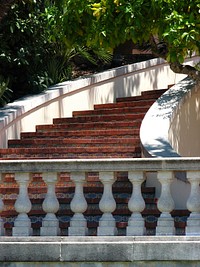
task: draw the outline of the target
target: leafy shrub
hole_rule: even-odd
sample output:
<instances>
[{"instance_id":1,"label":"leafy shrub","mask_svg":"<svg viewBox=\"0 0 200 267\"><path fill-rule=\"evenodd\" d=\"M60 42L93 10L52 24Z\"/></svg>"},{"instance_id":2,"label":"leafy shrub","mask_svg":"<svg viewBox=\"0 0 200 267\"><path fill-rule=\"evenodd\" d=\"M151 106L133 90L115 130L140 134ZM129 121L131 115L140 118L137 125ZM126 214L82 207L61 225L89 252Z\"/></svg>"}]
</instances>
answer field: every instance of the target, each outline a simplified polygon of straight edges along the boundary
<instances>
[{"instance_id":1,"label":"leafy shrub","mask_svg":"<svg viewBox=\"0 0 200 267\"><path fill-rule=\"evenodd\" d=\"M0 76L0 107L4 106L4 105L10 101L11 93L12 95L12 91L9 87L8 89L9 79L5 80L3 76Z\"/></svg>"},{"instance_id":2,"label":"leafy shrub","mask_svg":"<svg viewBox=\"0 0 200 267\"><path fill-rule=\"evenodd\" d=\"M59 27L57 27L58 19L58 9L49 1L16 1L16 3L12 5L11 9L0 25L0 34L2 42L0 44L0 73L6 77L11 77L9 84L13 91L13 99L17 98L26 94L41 92L50 85L59 81L70 77L70 68L66 63L68 62L63 57L62 51L56 49L58 46L60 36Z\"/></svg>"},{"instance_id":3,"label":"leafy shrub","mask_svg":"<svg viewBox=\"0 0 200 267\"><path fill-rule=\"evenodd\" d=\"M51 85L71 78L72 72L72 63L74 63L74 58L78 55L94 65L102 64L109 62L112 58L110 53L102 49L87 48L81 44L72 43L67 38L65 34L64 13L63 7L59 1L43 0L31 0L21 1L14 1L8 14L0 23L0 36L1 40L0 47L0 74L7 79L9 77L8 87L12 89L13 92L11 100L15 99L28 94L39 93Z\"/></svg>"}]
</instances>

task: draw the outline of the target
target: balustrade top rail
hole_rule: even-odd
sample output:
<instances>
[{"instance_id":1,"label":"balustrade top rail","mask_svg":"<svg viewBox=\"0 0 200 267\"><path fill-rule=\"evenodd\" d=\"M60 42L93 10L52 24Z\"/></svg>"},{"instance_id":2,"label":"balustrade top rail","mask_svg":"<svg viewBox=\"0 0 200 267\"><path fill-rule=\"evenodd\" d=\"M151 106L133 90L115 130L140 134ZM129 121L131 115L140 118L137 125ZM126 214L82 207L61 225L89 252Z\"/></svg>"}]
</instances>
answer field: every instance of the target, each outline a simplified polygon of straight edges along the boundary
<instances>
[{"instance_id":1,"label":"balustrade top rail","mask_svg":"<svg viewBox=\"0 0 200 267\"><path fill-rule=\"evenodd\" d=\"M54 171L58 172L83 171L87 172L92 171L143 171L193 171L200 170L200 157L188 158L177 158L159 158L131 159L86 159L82 160L77 159L45 160L0 160L0 172L2 173L6 172L10 173L15 172L49 172Z\"/></svg>"}]
</instances>

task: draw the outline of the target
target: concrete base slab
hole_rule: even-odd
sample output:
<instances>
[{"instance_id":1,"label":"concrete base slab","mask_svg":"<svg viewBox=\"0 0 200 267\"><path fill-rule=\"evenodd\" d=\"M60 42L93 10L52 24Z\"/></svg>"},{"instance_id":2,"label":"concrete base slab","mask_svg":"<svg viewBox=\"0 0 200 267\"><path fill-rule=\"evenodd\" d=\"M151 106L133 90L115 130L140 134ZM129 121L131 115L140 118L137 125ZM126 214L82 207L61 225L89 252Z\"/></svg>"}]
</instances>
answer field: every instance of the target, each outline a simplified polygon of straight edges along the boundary
<instances>
[{"instance_id":1,"label":"concrete base slab","mask_svg":"<svg viewBox=\"0 0 200 267\"><path fill-rule=\"evenodd\" d=\"M107 263L101 262L103 263L95 262L88 262L84 263L80 262L76 263L77 262L70 263L62 262L58 262L52 263L46 262L38 263L40 262L34 263L25 262L15 263L5 263L6 265L0 263L0 266L7 267L50 267L48 266L55 267L145 267L143 266L152 267L198 267L200 263L196 262L197 263L186 261L178 262L176 261L172 262L166 261L162 261L158 262L154 261L149 262L139 261L140 262L125 263L121 263L105 262Z\"/></svg>"},{"instance_id":2,"label":"concrete base slab","mask_svg":"<svg viewBox=\"0 0 200 267\"><path fill-rule=\"evenodd\" d=\"M200 261L200 237L177 236L169 237L159 236L149 237L132 237L2 237L0 241L0 266L12 266L13 262L18 264L23 263L32 263L41 262L45 267L44 263L54 263L54 266L62 266L63 261L64 262L69 264L64 266L82 266L89 266L89 263L99 267L108 266L107 263L113 263L112 267L125 266L131 267L141 263L149 264L149 266L185 266L180 264L187 262L187 266L198 266L196 265L190 265ZM175 264L173 265L166 265L167 262ZM165 265L155 265L162 262ZM11 265L1 265L5 263Z\"/></svg>"}]
</instances>

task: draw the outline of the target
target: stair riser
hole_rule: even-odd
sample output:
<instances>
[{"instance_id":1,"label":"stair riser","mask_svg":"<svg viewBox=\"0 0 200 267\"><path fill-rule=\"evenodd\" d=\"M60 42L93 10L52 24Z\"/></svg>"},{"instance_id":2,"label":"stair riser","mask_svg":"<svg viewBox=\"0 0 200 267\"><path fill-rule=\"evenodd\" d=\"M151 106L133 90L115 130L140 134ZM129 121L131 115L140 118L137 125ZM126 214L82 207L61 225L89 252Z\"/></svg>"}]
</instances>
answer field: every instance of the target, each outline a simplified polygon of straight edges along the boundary
<instances>
[{"instance_id":1,"label":"stair riser","mask_svg":"<svg viewBox=\"0 0 200 267\"><path fill-rule=\"evenodd\" d=\"M90 130L99 129L103 130L108 129L130 129L139 128L141 124L141 122L139 121L117 121L119 122L114 121L112 122L106 122L108 123L102 122L84 123L80 124L80 123L56 124L48 125L40 125L36 126L36 130L37 132L50 131L60 131L77 130Z\"/></svg>"},{"instance_id":2,"label":"stair riser","mask_svg":"<svg viewBox=\"0 0 200 267\"><path fill-rule=\"evenodd\" d=\"M113 129L111 130L92 130L72 131L67 131L45 132L39 132L21 133L21 139L30 138L50 138L57 137L61 138L61 137L65 138L70 137L74 138L77 137L82 137L86 138L93 137L97 138L96 137L100 138L105 137L111 137L115 136L115 139L118 135L118 137L122 136L123 137L128 137L126 136L132 137L137 136L138 138L139 133L139 129Z\"/></svg>"},{"instance_id":3,"label":"stair riser","mask_svg":"<svg viewBox=\"0 0 200 267\"><path fill-rule=\"evenodd\" d=\"M62 118L54 119L54 123L59 123L57 124L66 123L75 123L100 122L105 122L110 121L108 122L115 121L132 121L137 120L141 122L145 115L145 113L143 114L126 114L110 115L94 116L82 117Z\"/></svg>"},{"instance_id":4,"label":"stair riser","mask_svg":"<svg viewBox=\"0 0 200 267\"><path fill-rule=\"evenodd\" d=\"M133 114L144 113L148 111L149 107L126 107L124 108L107 109L97 110L93 110L79 111L75 111L71 114L73 114L73 117L90 116L95 116L100 115L98 116L109 115L117 115L121 113L126 113Z\"/></svg>"},{"instance_id":5,"label":"stair riser","mask_svg":"<svg viewBox=\"0 0 200 267\"><path fill-rule=\"evenodd\" d=\"M149 108L155 101L155 99L151 100L146 100L127 102L110 103L106 104L98 104L94 105L94 110L98 110L111 109L115 109L129 107L147 107Z\"/></svg>"},{"instance_id":6,"label":"stair riser","mask_svg":"<svg viewBox=\"0 0 200 267\"><path fill-rule=\"evenodd\" d=\"M88 147L92 145L94 147L98 147L103 144L111 148L114 146L119 146L120 144L126 147L128 146L133 148L140 145L140 142L139 138L117 138L109 140L109 138L106 139L106 143L104 140L106 138L102 139L76 139L72 141L69 139L64 140L60 139L33 139L29 138L29 139L16 140L12 140L8 143L8 147L11 148L32 148L48 146L55 147L63 147L67 148L74 147Z\"/></svg>"},{"instance_id":7,"label":"stair riser","mask_svg":"<svg viewBox=\"0 0 200 267\"><path fill-rule=\"evenodd\" d=\"M43 153L39 154L30 155L30 153L26 154L20 154L0 155L0 158L2 158L5 160L19 160L38 159L64 159L62 158L69 159L98 159L117 158L137 158L141 157L141 153L140 152L136 153L137 152L127 153L129 152L123 153L118 152L112 153L107 153L103 152L105 153L83 153L79 154L75 153L66 153L68 154L63 153L41 154Z\"/></svg>"},{"instance_id":8,"label":"stair riser","mask_svg":"<svg viewBox=\"0 0 200 267\"><path fill-rule=\"evenodd\" d=\"M123 98L125 97L120 98L118 98L117 97L116 102L122 102L127 101L125 102L133 101L137 101L150 100L150 99L155 101L157 99L167 90L165 89L161 90L154 90L150 91L142 92L142 95L133 97L129 97Z\"/></svg>"},{"instance_id":9,"label":"stair riser","mask_svg":"<svg viewBox=\"0 0 200 267\"><path fill-rule=\"evenodd\" d=\"M156 98L156 99L167 91L169 89L158 89L160 90L155 90L145 91L141 92L141 95L145 97L145 96L149 95L147 96L152 96Z\"/></svg>"}]
</instances>

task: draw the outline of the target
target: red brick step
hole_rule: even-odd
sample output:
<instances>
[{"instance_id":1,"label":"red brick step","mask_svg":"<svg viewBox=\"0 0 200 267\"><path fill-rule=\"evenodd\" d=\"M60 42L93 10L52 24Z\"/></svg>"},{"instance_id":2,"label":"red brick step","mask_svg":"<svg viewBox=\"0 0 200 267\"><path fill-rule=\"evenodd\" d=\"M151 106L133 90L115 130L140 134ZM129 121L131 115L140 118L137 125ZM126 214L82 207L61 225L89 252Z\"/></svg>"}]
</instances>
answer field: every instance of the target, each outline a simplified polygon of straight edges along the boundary
<instances>
[{"instance_id":1,"label":"red brick step","mask_svg":"<svg viewBox=\"0 0 200 267\"><path fill-rule=\"evenodd\" d=\"M37 158L41 159L52 158L58 159L63 158L96 158L114 158L123 157L121 158L130 157L136 157L140 156L141 151L140 147L131 147L113 146L112 148L100 146L101 147L74 147L66 148L58 147L36 148L16 148L0 149L0 158L7 159L35 159Z\"/></svg>"},{"instance_id":2,"label":"red brick step","mask_svg":"<svg viewBox=\"0 0 200 267\"><path fill-rule=\"evenodd\" d=\"M145 107L141 106L139 107L122 107L109 109L105 109L89 110L79 111L75 111L72 113L74 118L75 117L86 116L105 115L109 114L109 115L113 114L114 115L122 113L128 114L126 113L133 114L144 113L148 111L149 107L150 106Z\"/></svg>"},{"instance_id":3,"label":"red brick step","mask_svg":"<svg viewBox=\"0 0 200 267\"><path fill-rule=\"evenodd\" d=\"M125 97L119 98L116 99L116 102L122 102L127 101L125 102L132 101L138 101L150 99L154 99L155 100L159 98L166 90L167 89L158 89L160 90L144 91L143 91L141 95L137 96L126 97L125 99Z\"/></svg>"},{"instance_id":4,"label":"red brick step","mask_svg":"<svg viewBox=\"0 0 200 267\"><path fill-rule=\"evenodd\" d=\"M114 103L100 104L95 104L94 106L94 110L111 109L116 109L126 107L150 107L155 101L155 99L148 99L146 100L130 101L126 102L126 101Z\"/></svg>"},{"instance_id":5,"label":"red brick step","mask_svg":"<svg viewBox=\"0 0 200 267\"><path fill-rule=\"evenodd\" d=\"M141 121L144 117L146 113L141 113L137 114L125 114L107 115L99 115L91 116L77 117L61 118L57 118L53 120L53 124L72 123L78 123L97 122L105 122L110 121L108 122L115 121L132 121L137 120Z\"/></svg>"},{"instance_id":6,"label":"red brick step","mask_svg":"<svg viewBox=\"0 0 200 267\"><path fill-rule=\"evenodd\" d=\"M64 139L56 138L38 138L30 139L32 138L25 139L9 140L8 145L9 148L14 148L20 147L24 148L31 147L38 147L46 145L58 147L68 147L85 146L83 147L90 146L98 146L103 144L107 146L107 147L111 147L116 145L123 144L123 146L129 146L138 145L139 147L140 141L138 137L131 138L123 137L117 138L112 137L110 138L62 138Z\"/></svg>"},{"instance_id":7,"label":"red brick step","mask_svg":"<svg viewBox=\"0 0 200 267\"><path fill-rule=\"evenodd\" d=\"M70 123L54 124L38 125L36 126L36 130L37 132L48 131L58 131L75 130L80 129L78 130L89 129L99 129L99 128L103 130L104 129L122 129L127 128L125 129L132 128L138 128L139 130L141 123L141 121L113 121L111 122L99 122L79 123Z\"/></svg>"},{"instance_id":8,"label":"red brick step","mask_svg":"<svg viewBox=\"0 0 200 267\"><path fill-rule=\"evenodd\" d=\"M98 138L104 136L104 137L115 136L131 136L129 137L138 136L139 134L139 129L107 129L101 130L97 129L99 130L84 130L80 131L80 130L75 131L71 130L61 131L50 132L46 131L40 132L25 132L21 133L21 139L30 138L54 138L61 137L59 138L74 137L83 137L85 138L92 137L90 138L99 136L98 137Z\"/></svg>"}]
</instances>

